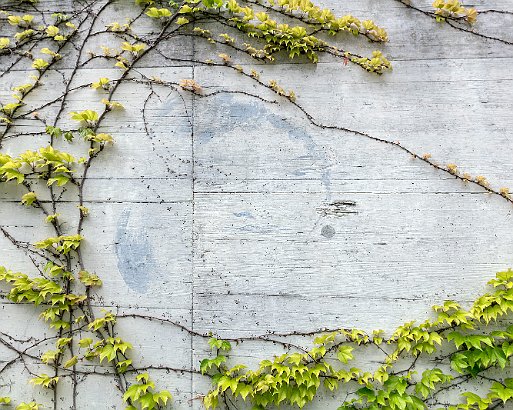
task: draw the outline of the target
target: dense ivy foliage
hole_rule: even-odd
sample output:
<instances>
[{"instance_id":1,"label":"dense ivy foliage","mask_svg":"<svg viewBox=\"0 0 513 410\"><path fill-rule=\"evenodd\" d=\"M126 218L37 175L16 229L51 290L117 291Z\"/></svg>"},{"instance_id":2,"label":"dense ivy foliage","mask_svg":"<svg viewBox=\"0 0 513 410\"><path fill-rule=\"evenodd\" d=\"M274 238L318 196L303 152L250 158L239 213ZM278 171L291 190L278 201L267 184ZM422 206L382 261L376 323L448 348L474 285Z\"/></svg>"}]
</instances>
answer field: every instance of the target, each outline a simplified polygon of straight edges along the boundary
<instances>
[{"instance_id":1,"label":"dense ivy foliage","mask_svg":"<svg viewBox=\"0 0 513 410\"><path fill-rule=\"evenodd\" d=\"M513 352L513 326L502 327L497 325L513 311L513 271L498 272L495 278L488 283L495 289L479 297L469 309L464 309L457 302L447 301L442 305L433 307L436 316L419 324L410 321L399 328L387 339L381 329L368 334L364 331L355 329L342 329L321 334L315 338L313 347L305 352L296 352L282 355L271 360L263 360L256 370L247 370L244 365L226 366L227 356L231 349L231 344L213 338L210 343L216 355L201 362L201 372L210 373L215 387L204 399L207 408L216 408L222 395L227 394L249 401L257 408L265 408L282 403L287 403L302 408L315 397L321 386L330 391L341 388L351 393L338 410L371 409L423 409L427 407L457 409L486 409L501 404L513 402L513 378L496 378L497 371L507 367ZM483 397L471 392L463 392L464 403L441 407L439 400L446 389L460 385L469 378L481 378L491 382L489 390ZM355 352L371 347L384 354L382 364L375 369L363 370L350 364L357 358ZM437 367L417 371L415 365L418 360L430 356L436 356ZM404 361L408 358L414 363L405 367Z\"/></svg>"},{"instance_id":2,"label":"dense ivy foliage","mask_svg":"<svg viewBox=\"0 0 513 410\"><path fill-rule=\"evenodd\" d=\"M73 385L72 409L77 409L76 392L79 374L88 374L84 362L108 367L120 390L127 409L159 409L171 404L171 393L154 383L146 369L134 366L132 342L120 338L115 328L119 318L111 311L96 311L92 304L95 290L102 285L101 273L88 272L82 256L83 226L90 213L83 199L88 172L96 160L117 138L101 129L103 120L112 111L123 110L123 102L115 101L120 84L132 82L171 89L201 97L208 94L193 78L178 78L174 83L146 76L137 70L138 63L168 39L180 36L200 38L219 47L217 57L193 63L232 69L299 109L314 126L356 134L402 150L419 160L466 183L473 184L512 203L507 188L493 189L482 175L474 177L460 172L455 164L439 165L428 154L418 155L402 145L355 130L320 125L296 100L296 94L273 80L264 81L256 70L242 68L228 53L233 50L260 61L301 58L315 64L323 54L379 75L391 70L391 62L378 50L365 57L340 47L349 35L378 44L389 40L386 30L375 22L350 15L339 16L306 0L196 0L170 1L136 0L131 17L99 26L100 17L114 1L108 0L85 3L69 14L39 10L45 0L20 1L0 12L0 20L11 28L2 31L0 50L5 75L19 66L29 73L25 82L13 86L11 100L0 103L0 146L8 139L27 134L15 126L31 116L40 122L41 130L32 133L47 138L48 144L16 154L0 153L0 183L20 187L19 205L41 213L42 222L52 228L53 235L30 243L17 240L10 231L0 226L3 235L15 246L26 251L35 268L29 275L0 267L0 277L5 297L14 303L31 304L55 336L45 339L54 345L39 356L3 343L18 355L0 369L0 373L17 362L33 359L47 368L46 372L31 373L30 384L53 391L53 408L58 409L58 386L67 377ZM477 299L468 310L452 300L434 307L435 317L421 323L407 322L388 337L380 329L369 334L358 329L341 329L317 333L311 349L301 349L286 342L289 352L262 362L253 370L231 361L232 342L211 337L212 356L203 359L195 371L211 378L214 387L202 398L206 408L231 407L246 401L256 410L286 404L302 408L324 391L344 390L339 409L423 409L437 406L452 409L486 409L513 402L513 380L496 371L508 367L513 353L513 327L503 323L513 309L513 271L505 271L489 283L495 289ZM29 99L52 71L72 59L70 51L79 49L79 58L72 64L72 76L63 95L36 108ZM477 11L454 1L437 0L426 14L442 22L461 24L464 30L476 21ZM103 78L71 88L71 82L78 70L98 59L119 70L116 79ZM73 91L88 87L97 91L103 110L67 111L66 100ZM486 393L464 392L460 404L449 404L440 400L448 389L459 387L471 379L478 379L488 384ZM362 369L351 363L370 348L383 356L376 369ZM84 46L92 36L110 35L110 41L83 60ZM74 218L58 213L63 195L73 195L77 205ZM36 410L47 407L33 401L16 403L16 410ZM418 370L419 358L432 357L437 365ZM39 111L52 104L58 107L52 118L40 116ZM146 24L153 26L150 34L137 31ZM1 395L0 404L9 406L12 398ZM63 125L62 117L74 121L74 126ZM265 101L262 97L242 92Z\"/></svg>"}]
</instances>

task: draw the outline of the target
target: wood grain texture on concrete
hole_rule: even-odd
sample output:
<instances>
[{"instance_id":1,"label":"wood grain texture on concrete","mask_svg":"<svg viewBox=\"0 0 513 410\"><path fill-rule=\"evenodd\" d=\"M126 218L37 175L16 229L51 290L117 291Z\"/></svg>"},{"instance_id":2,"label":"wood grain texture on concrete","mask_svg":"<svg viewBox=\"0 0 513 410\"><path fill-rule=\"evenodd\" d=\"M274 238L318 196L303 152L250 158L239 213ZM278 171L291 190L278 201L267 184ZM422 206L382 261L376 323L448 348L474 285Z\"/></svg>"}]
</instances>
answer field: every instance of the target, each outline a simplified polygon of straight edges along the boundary
<instances>
[{"instance_id":1,"label":"wood grain texture on concrete","mask_svg":"<svg viewBox=\"0 0 513 410\"><path fill-rule=\"evenodd\" d=\"M85 223L85 261L104 281L95 303L127 316L118 320L119 333L134 343L137 364L199 369L199 360L210 352L205 339L192 336L180 328L129 318L131 312L166 318L197 332L233 337L344 327L392 330L405 321L425 319L432 305L447 299L469 302L482 291L495 272L513 266L513 206L497 196L438 171L392 146L346 132L316 128L300 110L231 69L170 61L163 56L205 60L227 50L198 39L180 38L139 63L139 72L170 82L192 77L208 92L222 91L210 98L128 83L121 85L115 99L124 103L126 110L108 115L101 129L115 136L116 143L102 154L90 172L84 196L92 217ZM384 46L350 38L340 40L350 49L367 54L378 47L392 62L394 70L380 77L324 56L316 66L299 60L260 64L230 51L233 60L247 69L256 68L264 82L273 79L297 94L298 101L319 123L354 129L401 144L419 155L428 153L441 164L456 163L462 172L485 176L493 187L513 187L513 46L453 29L393 0L321 1L335 12L371 18L388 30L390 41ZM41 215L14 205L22 192L13 187L0 186L0 224L21 240L34 242L52 233L41 224ZM202 408L198 397L209 389L209 380L197 374L152 371L157 384L172 391L175 409ZM78 404L80 409L123 409L113 381L96 374L79 383ZM19 337L49 334L27 306L15 306L1 299L2 331ZM64 63L48 74L23 110L32 111L61 94L72 73L73 64ZM46 136L22 136L41 125L29 116L11 130L21 136L4 141L3 150L13 154L47 144ZM233 361L252 364L283 351L278 345L261 341L243 343L235 349ZM480 17L475 30L512 41L513 16L487 14ZM0 264L15 270L31 272L34 268L24 253L0 236ZM10 386L12 397L42 397L39 389L25 384L30 376L15 366L0 384ZM75 86L120 74L105 63L85 65L70 83ZM102 107L96 91L84 87L69 94L65 111ZM27 74L21 69L4 77L0 86L1 99ZM513 11L513 1L474 1L476 7ZM64 193L61 214L75 212L76 192ZM341 397L310 404L311 409L336 409ZM69 408L69 386L60 387L62 409ZM39 110L49 116L60 108L57 104ZM0 363L9 360L9 351L0 347ZM85 49L96 50L102 42L97 37ZM411 1L428 10L431 1ZM97 24L104 25L114 19L112 13ZM60 126L71 126L70 117L63 117ZM309 338L298 338L297 342L309 346ZM265 102L248 94L257 95L272 102ZM122 1L117 7L130 7Z\"/></svg>"}]
</instances>

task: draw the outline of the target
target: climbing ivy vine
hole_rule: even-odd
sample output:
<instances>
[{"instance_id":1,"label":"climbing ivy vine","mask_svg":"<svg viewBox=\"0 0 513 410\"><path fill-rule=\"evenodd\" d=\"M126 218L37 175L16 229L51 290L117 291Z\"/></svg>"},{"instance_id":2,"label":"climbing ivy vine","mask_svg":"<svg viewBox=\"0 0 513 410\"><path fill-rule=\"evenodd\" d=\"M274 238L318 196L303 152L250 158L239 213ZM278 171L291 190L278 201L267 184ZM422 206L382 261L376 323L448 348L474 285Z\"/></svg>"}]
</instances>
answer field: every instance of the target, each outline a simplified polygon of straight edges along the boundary
<instances>
[{"instance_id":1,"label":"climbing ivy vine","mask_svg":"<svg viewBox=\"0 0 513 410\"><path fill-rule=\"evenodd\" d=\"M489 285L494 289L478 298L468 310L453 300L434 307L434 317L421 323L406 323L389 336L380 330L369 333L356 329L337 329L282 336L313 336L310 349L265 337L253 339L280 344L289 352L260 362L254 370L234 362L230 355L234 345L245 339L223 340L191 330L170 320L142 315L131 316L177 326L195 337L208 338L212 353L192 369L137 367L134 357L134 342L119 336L116 312L94 307L95 291L102 286L102 272L89 272L82 255L83 245L91 239L83 236L84 223L96 223L83 195L89 172L97 160L118 139L105 128L104 119L125 108L118 93L121 84L132 83L165 88L201 99L224 91L208 91L192 77L166 81L139 70L139 61L157 56L165 61L220 67L238 72L257 86L276 93L276 103L291 104L315 127L351 133L403 151L425 164L513 203L507 188L492 188L484 177L460 172L456 164L439 164L428 154L417 154L401 144L352 129L323 125L301 106L294 91L254 70L243 67L229 53L268 63L283 59L302 59L315 64L323 55L340 60L341 67L351 64L379 76L392 70L391 63L378 47L389 40L386 29L364 16L338 15L307 0L192 0L172 1L135 0L136 5L110 0L78 1L65 13L56 1L19 0L1 6L0 62L4 79L17 70L27 74L26 80L12 86L10 97L0 102L0 182L19 194L19 205L41 216L41 229L34 229L34 238L49 227L53 233L29 242L18 239L6 226L0 226L3 235L13 246L24 251L33 265L33 272L21 273L0 266L1 295L17 305L33 305L35 314L48 326L51 335L20 350L16 339L1 332L0 343L15 354L14 359L2 363L0 374L20 362L30 376L26 381L52 393L49 404L34 401L16 402L0 390L0 405L14 405L17 410L59 409L59 385L68 378L72 387L70 407L77 410L77 387L86 374L101 374L115 379L126 409L159 409L172 405L171 386L158 386L150 375L152 371L194 372L211 378L212 388L201 397L205 408L251 406L257 410L286 404L302 408L324 392L342 391L339 409L489 409L513 403L513 380L504 373L513 354L513 327L506 320L513 309L513 271L499 272ZM455 0L436 0L428 12L405 0L395 1L453 28L508 44L507 40L483 35L472 28L480 12ZM216 52L207 60L167 56L159 46L174 39L190 37L215 45ZM40 102L46 81L65 67L71 71L62 94ZM71 94L87 87L96 91L98 100L78 111L67 110ZM3 149L4 142L24 136L38 137L47 143L15 154ZM80 71L95 62L118 71L114 78L101 77L81 84ZM452 404L442 400L447 390L470 385L476 380L485 383L486 391L463 391L461 402ZM377 50L367 57L347 49L349 36L375 43ZM372 349L383 357L376 368L361 369L357 363L358 353ZM72 215L61 210L65 197L78 204ZM33 119L39 130L23 131L23 122ZM112 9L127 11L114 20ZM235 91L268 102L263 97L243 91ZM33 353L38 347L51 345L39 355ZM36 368L27 364L28 359L40 364ZM89 51L91 39L99 44ZM504 11L482 10L485 14Z\"/></svg>"}]
</instances>

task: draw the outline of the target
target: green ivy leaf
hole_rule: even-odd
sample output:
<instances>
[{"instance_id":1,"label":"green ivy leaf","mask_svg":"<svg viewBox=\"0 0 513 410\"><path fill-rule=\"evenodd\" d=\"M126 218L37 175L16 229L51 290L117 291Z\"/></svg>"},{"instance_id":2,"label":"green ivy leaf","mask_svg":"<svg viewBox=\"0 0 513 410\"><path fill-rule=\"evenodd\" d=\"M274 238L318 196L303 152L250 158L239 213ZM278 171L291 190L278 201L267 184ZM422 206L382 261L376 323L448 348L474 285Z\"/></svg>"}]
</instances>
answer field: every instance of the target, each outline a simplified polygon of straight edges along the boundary
<instances>
[{"instance_id":1,"label":"green ivy leaf","mask_svg":"<svg viewBox=\"0 0 513 410\"><path fill-rule=\"evenodd\" d=\"M338 360L343 363L347 365L348 361L353 359L353 353L352 355L353 347L347 345L343 345L338 348L337 355Z\"/></svg>"},{"instance_id":2,"label":"green ivy leaf","mask_svg":"<svg viewBox=\"0 0 513 410\"><path fill-rule=\"evenodd\" d=\"M23 205L28 206L32 206L37 199L37 197L35 193L33 192L29 192L25 194L24 194L21 201Z\"/></svg>"},{"instance_id":3,"label":"green ivy leaf","mask_svg":"<svg viewBox=\"0 0 513 410\"><path fill-rule=\"evenodd\" d=\"M64 368L67 368L72 367L76 364L78 363L78 358L77 356L73 356L73 357L64 363Z\"/></svg>"},{"instance_id":4,"label":"green ivy leaf","mask_svg":"<svg viewBox=\"0 0 513 410\"><path fill-rule=\"evenodd\" d=\"M23 402L16 407L16 410L39 410L41 405L35 402L33 402L27 403Z\"/></svg>"}]
</instances>

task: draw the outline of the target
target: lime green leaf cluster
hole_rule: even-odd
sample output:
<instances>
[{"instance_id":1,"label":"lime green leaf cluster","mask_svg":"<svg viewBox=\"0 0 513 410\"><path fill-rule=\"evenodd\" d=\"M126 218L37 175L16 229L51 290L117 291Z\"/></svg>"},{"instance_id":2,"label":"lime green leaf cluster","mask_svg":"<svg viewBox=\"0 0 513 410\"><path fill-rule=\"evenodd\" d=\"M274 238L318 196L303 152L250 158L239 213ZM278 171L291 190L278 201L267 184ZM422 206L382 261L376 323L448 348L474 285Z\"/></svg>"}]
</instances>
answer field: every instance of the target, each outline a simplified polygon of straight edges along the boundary
<instances>
[{"instance_id":1,"label":"lime green leaf cluster","mask_svg":"<svg viewBox=\"0 0 513 410\"><path fill-rule=\"evenodd\" d=\"M383 389L376 389L369 385L363 387L356 391L357 398L343 404L338 410L342 410L352 408L357 408L355 405L358 404L362 406L358 408L372 409L401 410L407 409L416 410L424 410L426 407L423 401L418 397L407 392L408 382L407 377L391 376L383 385Z\"/></svg>"},{"instance_id":2,"label":"lime green leaf cluster","mask_svg":"<svg viewBox=\"0 0 513 410\"><path fill-rule=\"evenodd\" d=\"M27 403L24 402L22 403L16 407L16 410L39 410L43 407L41 405L35 402L31 402Z\"/></svg>"},{"instance_id":3,"label":"lime green leaf cluster","mask_svg":"<svg viewBox=\"0 0 513 410\"><path fill-rule=\"evenodd\" d=\"M111 312L105 312L105 315L90 322L88 326L89 330L97 331L98 330L102 328L103 328L109 324L113 324L117 321L113 313Z\"/></svg>"},{"instance_id":4,"label":"lime green leaf cluster","mask_svg":"<svg viewBox=\"0 0 513 410\"><path fill-rule=\"evenodd\" d=\"M211 359L207 358L203 359L200 363L200 370L202 374L205 374L212 369L221 369L222 364L226 362L227 357L220 353L225 352L229 352L231 349L231 344L227 341L211 337L208 342L210 347L217 352L216 357Z\"/></svg>"},{"instance_id":5,"label":"lime green leaf cluster","mask_svg":"<svg viewBox=\"0 0 513 410\"><path fill-rule=\"evenodd\" d=\"M234 396L250 401L257 408L265 408L272 405L278 406L285 403L302 408L313 399L322 383L331 390L337 388L339 380L357 380L361 372L357 369L336 371L327 361L323 360L328 348L334 346L338 332L321 336L316 339L317 346L307 353L296 353L286 354L276 357L273 361L267 360L262 361L258 369L254 371L246 369L242 364L229 368L225 366L227 357L219 352L227 352L232 348L228 342L211 338L209 344L217 353L215 358L201 360L200 367L202 373L213 372L212 381L215 386L204 399L204 403L207 408L217 408L220 396L229 392ZM346 363L353 358L351 346L341 345L338 349L338 358L342 363Z\"/></svg>"},{"instance_id":6,"label":"lime green leaf cluster","mask_svg":"<svg viewBox=\"0 0 513 410\"><path fill-rule=\"evenodd\" d=\"M98 120L99 118L98 114L96 111L90 110L83 110L85 111L77 112L71 112L70 114L72 119L86 124L90 126L94 126Z\"/></svg>"},{"instance_id":7,"label":"lime green leaf cluster","mask_svg":"<svg viewBox=\"0 0 513 410\"><path fill-rule=\"evenodd\" d=\"M370 20L361 20L351 15L347 15L340 17L335 16L331 10L321 8L310 1L298 0L279 0L277 1L268 1L269 6L280 6L289 14L296 13L308 19L308 22L320 25L324 29L333 35L339 32L349 32L355 35L364 35L374 41L383 42L389 40L386 31ZM229 0L225 6L230 12L244 15L243 21L248 21L256 17L261 21L265 18L264 14L255 13L253 9L240 6L236 0Z\"/></svg>"},{"instance_id":8,"label":"lime green leaf cluster","mask_svg":"<svg viewBox=\"0 0 513 410\"><path fill-rule=\"evenodd\" d=\"M49 66L49 62L43 59L39 58L38 58L34 60L32 64L32 67L39 71L42 71Z\"/></svg>"},{"instance_id":9,"label":"lime green leaf cluster","mask_svg":"<svg viewBox=\"0 0 513 410\"><path fill-rule=\"evenodd\" d=\"M471 323L471 314L465 310L461 308L459 304L453 301L445 301L443 305L438 306L438 305L433 306L433 310L437 313L437 317L433 324L434 325L440 325L445 324L449 326L458 326L463 329L472 329L473 325Z\"/></svg>"},{"instance_id":10,"label":"lime green leaf cluster","mask_svg":"<svg viewBox=\"0 0 513 410\"><path fill-rule=\"evenodd\" d=\"M470 310L470 313L475 321L487 323L494 321L506 315L513 310L513 271L509 270L504 272L500 272L496 274L496 279L494 279L489 282L496 290L492 293L486 293L477 299Z\"/></svg>"},{"instance_id":11,"label":"lime green leaf cluster","mask_svg":"<svg viewBox=\"0 0 513 410\"><path fill-rule=\"evenodd\" d=\"M43 48L39 51L43 54L50 55L53 59L55 61L61 59L62 57L61 55L53 51L46 47L44 48ZM58 38L63 36L55 36L55 38Z\"/></svg>"},{"instance_id":12,"label":"lime green leaf cluster","mask_svg":"<svg viewBox=\"0 0 513 410\"><path fill-rule=\"evenodd\" d=\"M156 19L162 19L169 18L172 14L170 10L166 8L162 8L150 7L145 14L150 17Z\"/></svg>"},{"instance_id":13,"label":"lime green leaf cluster","mask_svg":"<svg viewBox=\"0 0 513 410\"><path fill-rule=\"evenodd\" d=\"M185 25L193 19L204 16L209 17L213 13L227 25L245 34L250 38L265 42L263 48L257 47L253 44L243 43L243 49L254 58L270 61L274 60L277 53L286 52L291 59L300 56L304 56L313 62L317 62L321 51L340 56L340 50L313 34L323 30L335 36L338 32L348 32L357 36L362 35L376 42L384 42L388 40L387 32L370 20L362 20L350 15L336 17L330 10L321 8L306 0L269 0L266 5L268 10L300 20L304 25L292 25L285 23L281 23L271 17L268 13L250 5L242 5L236 0L204 0L200 2L189 1L182 5L177 12L181 15L175 22L179 25ZM354 62L369 71L375 72L379 74L391 68L391 63L378 52L371 58L352 56L348 61ZM171 10L152 7L145 12L150 17L156 19L168 18L171 14ZM210 42L215 43L209 31L196 26L194 32L205 38ZM235 38L225 33L219 33L225 43L235 45ZM120 60L119 67L126 69L126 64Z\"/></svg>"},{"instance_id":14,"label":"lime green leaf cluster","mask_svg":"<svg viewBox=\"0 0 513 410\"><path fill-rule=\"evenodd\" d=\"M313 399L325 375L335 377L333 368L326 361L320 361L314 364L306 363L307 355L297 354L279 356L273 361L262 361L257 371L248 371L241 373L241 367L226 369L221 366L217 369L221 372L213 376L214 389L204 398L204 403L207 408L213 408L217 407L219 396L223 394L229 389L231 394L244 400L249 399L253 405L264 407L283 404L295 405L301 408Z\"/></svg>"},{"instance_id":15,"label":"lime green leaf cluster","mask_svg":"<svg viewBox=\"0 0 513 410\"><path fill-rule=\"evenodd\" d=\"M213 349L217 349L222 350L227 352L231 350L231 345L228 341L219 339L213 337L209 339L209 346Z\"/></svg>"},{"instance_id":16,"label":"lime green leaf cluster","mask_svg":"<svg viewBox=\"0 0 513 410\"><path fill-rule=\"evenodd\" d=\"M29 29L16 33L14 37L17 42L19 43L25 40L29 39L35 35L36 31L32 29Z\"/></svg>"},{"instance_id":17,"label":"lime green leaf cluster","mask_svg":"<svg viewBox=\"0 0 513 410\"><path fill-rule=\"evenodd\" d=\"M386 31L382 28L378 26L371 20L366 20L362 21L355 17L350 15L339 17L335 16L331 10L322 8L307 0L276 0L267 2L272 5L274 3L279 6L284 8L288 13L299 12L304 16L308 18L310 22L321 24L324 29L328 30L330 34L335 34L340 31L346 31L356 35L364 35L375 41L387 41L388 37Z\"/></svg>"},{"instance_id":18,"label":"lime green leaf cluster","mask_svg":"<svg viewBox=\"0 0 513 410\"><path fill-rule=\"evenodd\" d=\"M10 25L26 28L26 27L30 27L34 19L34 15L32 15L27 14L22 16L18 15L12 15L8 16L8 21Z\"/></svg>"},{"instance_id":19,"label":"lime green leaf cluster","mask_svg":"<svg viewBox=\"0 0 513 410\"><path fill-rule=\"evenodd\" d=\"M170 392L166 390L159 391L155 391L155 385L146 372L136 377L136 383L132 384L126 391L123 396L124 401L131 404L127 408L127 410L145 409L150 410L156 409L166 405L172 398L172 396Z\"/></svg>"},{"instance_id":20,"label":"lime green leaf cluster","mask_svg":"<svg viewBox=\"0 0 513 410\"><path fill-rule=\"evenodd\" d=\"M109 79L105 77L101 77L98 81L94 82L91 84L91 88L96 89L102 88L103 89L108 89L108 88L110 81Z\"/></svg>"},{"instance_id":21,"label":"lime green leaf cluster","mask_svg":"<svg viewBox=\"0 0 513 410\"><path fill-rule=\"evenodd\" d=\"M34 244L36 248L40 249L53 250L59 253L64 255L68 254L72 250L77 250L81 243L84 238L80 235L71 235L67 236L65 235L57 237L53 237L47 238Z\"/></svg>"},{"instance_id":22,"label":"lime green leaf cluster","mask_svg":"<svg viewBox=\"0 0 513 410\"><path fill-rule=\"evenodd\" d=\"M62 319L65 313L69 313L72 307L83 303L86 299L86 295L80 295L60 293L52 295L51 299L50 297L51 306L42 311L40 318L50 323L50 327L57 330L66 329L70 328L70 323L67 321Z\"/></svg>"},{"instance_id":23,"label":"lime green leaf cluster","mask_svg":"<svg viewBox=\"0 0 513 410\"><path fill-rule=\"evenodd\" d=\"M85 285L89 287L97 286L101 286L102 282L100 278L95 274L90 273L84 270L83 270L79 272L78 276L80 281Z\"/></svg>"},{"instance_id":24,"label":"lime green leaf cluster","mask_svg":"<svg viewBox=\"0 0 513 410\"><path fill-rule=\"evenodd\" d=\"M126 32L130 29L130 25L129 23L121 24L117 22L114 22L107 25L106 26L108 31L120 33Z\"/></svg>"},{"instance_id":25,"label":"lime green leaf cluster","mask_svg":"<svg viewBox=\"0 0 513 410\"><path fill-rule=\"evenodd\" d=\"M124 107L121 103L112 101L110 101L104 98L104 99L101 100L102 103L106 105L107 110L120 109L124 109ZM107 135L109 134L105 134L103 135Z\"/></svg>"},{"instance_id":26,"label":"lime green leaf cluster","mask_svg":"<svg viewBox=\"0 0 513 410\"><path fill-rule=\"evenodd\" d=\"M41 361L46 364L49 364L55 362L55 361L59 356L62 352L59 348L58 350L50 350L43 353L41 357Z\"/></svg>"},{"instance_id":27,"label":"lime green leaf cluster","mask_svg":"<svg viewBox=\"0 0 513 410\"><path fill-rule=\"evenodd\" d=\"M54 213L56 214L52 214L47 216L46 215L45 222L50 223L56 223L57 220L60 215L59 213Z\"/></svg>"},{"instance_id":28,"label":"lime green leaf cluster","mask_svg":"<svg viewBox=\"0 0 513 410\"><path fill-rule=\"evenodd\" d=\"M400 326L387 340L381 330L374 331L371 336L359 329L343 329L323 334L314 340L315 346L306 353L288 353L271 360L264 360L256 370L248 370L242 365L227 367L228 358L225 351L219 350L214 358L202 360L200 366L201 372L211 374L214 387L203 400L207 408L216 408L226 394L249 401L257 408L276 406L284 403L301 408L313 399L320 384L318 379L323 379L324 386L330 390L336 389L340 383L358 383L363 386L349 399L340 406L339 410L370 409L425 409L432 395L444 386L457 385L457 379L468 376L475 377L492 368L504 369L509 366L513 350L513 327L487 329L490 323L506 317L513 309L513 270L496 273L496 278L488 282L495 290L478 298L467 311L452 300L433 307L436 316L433 321L427 320L417 325L412 321ZM470 391L463 394L464 402L447 408L456 409L483 409L511 400L513 396L513 379L495 380L484 398ZM446 356L452 370L448 372L437 368L423 370L421 377L414 377L414 371L403 371L401 376L392 370L402 358L424 355L429 356L443 347L453 352ZM342 366L353 359L355 346L377 346L381 351L389 345L393 350L388 350L384 362L373 372L363 371L359 369L334 368L328 355L335 355ZM219 349L221 342L213 338L210 343L214 349Z\"/></svg>"},{"instance_id":29,"label":"lime green leaf cluster","mask_svg":"<svg viewBox=\"0 0 513 410\"><path fill-rule=\"evenodd\" d=\"M449 18L449 19L464 20L470 24L474 24L476 22L478 13L475 8L469 8L463 7L460 1L456 0L434 0L433 6L435 9L435 14L437 17L437 21L444 21Z\"/></svg>"},{"instance_id":30,"label":"lime green leaf cluster","mask_svg":"<svg viewBox=\"0 0 513 410\"><path fill-rule=\"evenodd\" d=\"M73 140L73 133L70 131L63 131L61 128L49 125L45 127L45 132L52 137L56 138L60 138L63 135L64 139L70 142Z\"/></svg>"},{"instance_id":31,"label":"lime green leaf cluster","mask_svg":"<svg viewBox=\"0 0 513 410\"><path fill-rule=\"evenodd\" d=\"M451 365L453 369L459 373L469 374L473 376L486 369L493 366L498 366L503 370L509 363L509 359L513 354L513 326L509 326L506 331L494 331L489 334L462 334L458 332L452 332L448 334L447 339L453 342L458 351L451 356Z\"/></svg>"},{"instance_id":32,"label":"lime green leaf cluster","mask_svg":"<svg viewBox=\"0 0 513 410\"><path fill-rule=\"evenodd\" d=\"M51 276L51 277L58 278L70 279L73 280L73 274L66 269L63 265L60 265L50 261L45 265L44 270L44 272Z\"/></svg>"},{"instance_id":33,"label":"lime green leaf cluster","mask_svg":"<svg viewBox=\"0 0 513 410\"><path fill-rule=\"evenodd\" d=\"M51 25L49 26L47 26L45 31L47 35L48 36L53 38L59 34L60 30L58 27Z\"/></svg>"},{"instance_id":34,"label":"lime green leaf cluster","mask_svg":"<svg viewBox=\"0 0 513 410\"><path fill-rule=\"evenodd\" d=\"M80 134L86 142L87 141L94 142L98 143L101 147L108 143L113 143L114 141L112 135L105 133L97 133L93 132L90 128L85 128L80 130ZM105 100L108 104L109 102Z\"/></svg>"},{"instance_id":35,"label":"lime green leaf cluster","mask_svg":"<svg viewBox=\"0 0 513 410\"><path fill-rule=\"evenodd\" d=\"M11 117L15 110L23 104L20 103L10 103L3 105L0 109L0 111L10 117Z\"/></svg>"},{"instance_id":36,"label":"lime green leaf cluster","mask_svg":"<svg viewBox=\"0 0 513 410\"><path fill-rule=\"evenodd\" d=\"M392 69L392 66L389 60L379 51L374 51L372 54L372 58L362 57L351 57L348 53L348 55L353 63L357 64L369 72L380 74Z\"/></svg>"},{"instance_id":37,"label":"lime green leaf cluster","mask_svg":"<svg viewBox=\"0 0 513 410\"><path fill-rule=\"evenodd\" d=\"M75 161L74 157L67 153L56 150L52 146L48 146L37 151L26 151L18 157L12 157L6 154L0 154L0 180L6 181L15 180L20 184L25 180L25 176L34 173L39 173L40 177L46 177L48 185L56 183L61 187L70 181L72 172L70 168Z\"/></svg>"},{"instance_id":38,"label":"lime green leaf cluster","mask_svg":"<svg viewBox=\"0 0 513 410\"><path fill-rule=\"evenodd\" d=\"M53 377L49 376L46 374L42 374L39 376L35 377L30 380L31 383L37 386L41 386L47 388L52 388L58 383L59 379L59 377Z\"/></svg>"},{"instance_id":39,"label":"lime green leaf cluster","mask_svg":"<svg viewBox=\"0 0 513 410\"><path fill-rule=\"evenodd\" d=\"M8 48L10 44L10 39L5 37L1 37L0 40L0 50L2 50Z\"/></svg>"},{"instance_id":40,"label":"lime green leaf cluster","mask_svg":"<svg viewBox=\"0 0 513 410\"><path fill-rule=\"evenodd\" d=\"M79 208L81 217L87 217L89 214L89 209L87 207L80 205L76 207Z\"/></svg>"},{"instance_id":41,"label":"lime green leaf cluster","mask_svg":"<svg viewBox=\"0 0 513 410\"><path fill-rule=\"evenodd\" d=\"M84 355L84 359L91 360L98 359L102 364L104 360L108 363L113 363L117 367L119 372L122 373L132 364L132 360L128 359L126 355L128 350L132 349L132 345L118 337L111 337L94 342L91 338L80 339L79 343L80 347L87 349Z\"/></svg>"},{"instance_id":42,"label":"lime green leaf cluster","mask_svg":"<svg viewBox=\"0 0 513 410\"><path fill-rule=\"evenodd\" d=\"M12 302L20 303L25 301L37 305L50 301L53 296L62 294L63 290L60 285L53 281L41 277L35 278L29 278L26 274L13 272L8 270L4 267L0 266L0 281L5 282L11 285L11 289L7 296Z\"/></svg>"},{"instance_id":43,"label":"lime green leaf cluster","mask_svg":"<svg viewBox=\"0 0 513 410\"><path fill-rule=\"evenodd\" d=\"M415 385L415 392L425 398L429 396L431 392L435 390L439 384L445 384L449 382L455 378L452 375L444 374L443 371L437 368L425 370L422 374L422 377L420 382Z\"/></svg>"},{"instance_id":44,"label":"lime green leaf cluster","mask_svg":"<svg viewBox=\"0 0 513 410\"><path fill-rule=\"evenodd\" d=\"M136 56L142 52L145 48L145 45L141 43L137 43L131 44L127 42L123 42L121 46L121 49L129 52Z\"/></svg>"},{"instance_id":45,"label":"lime green leaf cluster","mask_svg":"<svg viewBox=\"0 0 513 410\"><path fill-rule=\"evenodd\" d=\"M28 192L22 196L22 201L21 199L22 204L28 206L32 206L37 199L37 197L35 193L33 192Z\"/></svg>"}]
</instances>

